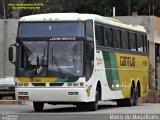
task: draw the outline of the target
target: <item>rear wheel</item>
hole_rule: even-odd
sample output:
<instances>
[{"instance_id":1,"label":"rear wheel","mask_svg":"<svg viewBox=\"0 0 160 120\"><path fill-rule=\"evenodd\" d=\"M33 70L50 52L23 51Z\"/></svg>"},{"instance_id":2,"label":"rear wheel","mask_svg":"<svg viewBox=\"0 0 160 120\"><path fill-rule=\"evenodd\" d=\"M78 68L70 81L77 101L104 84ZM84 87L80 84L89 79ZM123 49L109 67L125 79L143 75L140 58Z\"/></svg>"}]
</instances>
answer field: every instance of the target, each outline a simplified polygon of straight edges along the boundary
<instances>
[{"instance_id":1,"label":"rear wheel","mask_svg":"<svg viewBox=\"0 0 160 120\"><path fill-rule=\"evenodd\" d=\"M128 99L127 106L133 106L135 102L135 96L136 98L135 89L133 85L132 85L131 89L130 98Z\"/></svg>"},{"instance_id":2,"label":"rear wheel","mask_svg":"<svg viewBox=\"0 0 160 120\"><path fill-rule=\"evenodd\" d=\"M136 94L134 86L132 85L130 94L130 98L119 100L117 100L117 105L120 106L132 106L137 103L136 98Z\"/></svg>"},{"instance_id":3,"label":"rear wheel","mask_svg":"<svg viewBox=\"0 0 160 120\"><path fill-rule=\"evenodd\" d=\"M44 103L42 102L33 102L33 106L35 111L38 112L39 112L43 111Z\"/></svg>"},{"instance_id":4,"label":"rear wheel","mask_svg":"<svg viewBox=\"0 0 160 120\"><path fill-rule=\"evenodd\" d=\"M133 105L136 106L137 106L138 102L138 97L140 97L140 86L137 86L136 90L135 88L135 100Z\"/></svg>"}]
</instances>

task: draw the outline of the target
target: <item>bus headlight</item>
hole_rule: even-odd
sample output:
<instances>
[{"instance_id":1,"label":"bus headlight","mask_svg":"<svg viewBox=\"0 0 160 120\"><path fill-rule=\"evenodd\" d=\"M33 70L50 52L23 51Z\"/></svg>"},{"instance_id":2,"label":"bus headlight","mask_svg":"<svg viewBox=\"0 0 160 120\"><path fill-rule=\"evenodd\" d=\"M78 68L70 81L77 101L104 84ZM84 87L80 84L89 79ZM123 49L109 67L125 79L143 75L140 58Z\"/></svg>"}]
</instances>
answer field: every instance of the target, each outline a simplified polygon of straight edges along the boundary
<instances>
[{"instance_id":1,"label":"bus headlight","mask_svg":"<svg viewBox=\"0 0 160 120\"><path fill-rule=\"evenodd\" d=\"M67 82L67 86L70 87L84 87L84 82L77 82L73 83L69 82L68 84Z\"/></svg>"},{"instance_id":2,"label":"bus headlight","mask_svg":"<svg viewBox=\"0 0 160 120\"><path fill-rule=\"evenodd\" d=\"M77 87L78 85L78 83L73 83L73 86Z\"/></svg>"},{"instance_id":3,"label":"bus headlight","mask_svg":"<svg viewBox=\"0 0 160 120\"><path fill-rule=\"evenodd\" d=\"M16 85L18 87L27 87L28 85L28 83L21 83L17 82Z\"/></svg>"}]
</instances>

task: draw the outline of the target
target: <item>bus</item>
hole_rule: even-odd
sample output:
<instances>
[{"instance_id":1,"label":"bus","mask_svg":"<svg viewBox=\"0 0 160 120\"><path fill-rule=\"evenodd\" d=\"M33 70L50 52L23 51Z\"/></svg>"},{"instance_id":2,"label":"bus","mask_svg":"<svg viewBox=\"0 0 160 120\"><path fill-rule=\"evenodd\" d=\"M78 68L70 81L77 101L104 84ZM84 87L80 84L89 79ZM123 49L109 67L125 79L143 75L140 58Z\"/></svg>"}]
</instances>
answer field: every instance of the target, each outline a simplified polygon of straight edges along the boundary
<instances>
[{"instance_id":1,"label":"bus","mask_svg":"<svg viewBox=\"0 0 160 120\"><path fill-rule=\"evenodd\" d=\"M19 21L16 43L9 47L9 61L15 64L16 90L15 88L16 95L16 99L20 101L26 101L33 102L33 107L36 112L43 111L44 105L45 103L53 105L60 104L71 104L75 105L79 108L87 109L95 112L98 108L98 101L113 101L117 102L117 105L124 106L132 106L137 105L138 97L145 96L148 91L148 68L149 64L146 31L143 26L126 24L114 19L92 14L66 13L50 13L48 14L41 14L26 16L22 17ZM14 50L16 47L16 54L14 57Z\"/></svg>"}]
</instances>

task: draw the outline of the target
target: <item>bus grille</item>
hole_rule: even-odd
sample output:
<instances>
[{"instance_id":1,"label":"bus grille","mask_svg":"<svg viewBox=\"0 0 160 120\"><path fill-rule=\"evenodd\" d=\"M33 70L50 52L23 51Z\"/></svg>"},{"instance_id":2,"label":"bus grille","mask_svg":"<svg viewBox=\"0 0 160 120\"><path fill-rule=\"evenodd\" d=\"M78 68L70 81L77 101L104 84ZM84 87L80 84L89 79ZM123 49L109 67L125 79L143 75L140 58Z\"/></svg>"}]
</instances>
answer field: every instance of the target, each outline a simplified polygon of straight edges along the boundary
<instances>
[{"instance_id":1,"label":"bus grille","mask_svg":"<svg viewBox=\"0 0 160 120\"><path fill-rule=\"evenodd\" d=\"M50 86L63 86L64 83L50 83Z\"/></svg>"},{"instance_id":2,"label":"bus grille","mask_svg":"<svg viewBox=\"0 0 160 120\"><path fill-rule=\"evenodd\" d=\"M46 86L46 84L44 83L30 83L34 86Z\"/></svg>"}]
</instances>

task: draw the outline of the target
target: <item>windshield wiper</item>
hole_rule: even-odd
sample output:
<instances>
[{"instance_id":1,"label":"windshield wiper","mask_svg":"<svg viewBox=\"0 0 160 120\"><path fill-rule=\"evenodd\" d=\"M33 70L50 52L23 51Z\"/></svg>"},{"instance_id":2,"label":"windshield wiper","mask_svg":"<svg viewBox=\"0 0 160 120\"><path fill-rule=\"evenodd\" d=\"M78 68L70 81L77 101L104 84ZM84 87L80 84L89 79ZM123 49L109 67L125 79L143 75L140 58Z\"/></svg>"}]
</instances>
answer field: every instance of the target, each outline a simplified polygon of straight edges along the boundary
<instances>
[{"instance_id":1,"label":"windshield wiper","mask_svg":"<svg viewBox=\"0 0 160 120\"><path fill-rule=\"evenodd\" d=\"M57 60L53 54L53 46L52 49L52 67L53 65L53 60L58 70L61 74L63 74L62 69L61 69Z\"/></svg>"}]
</instances>

